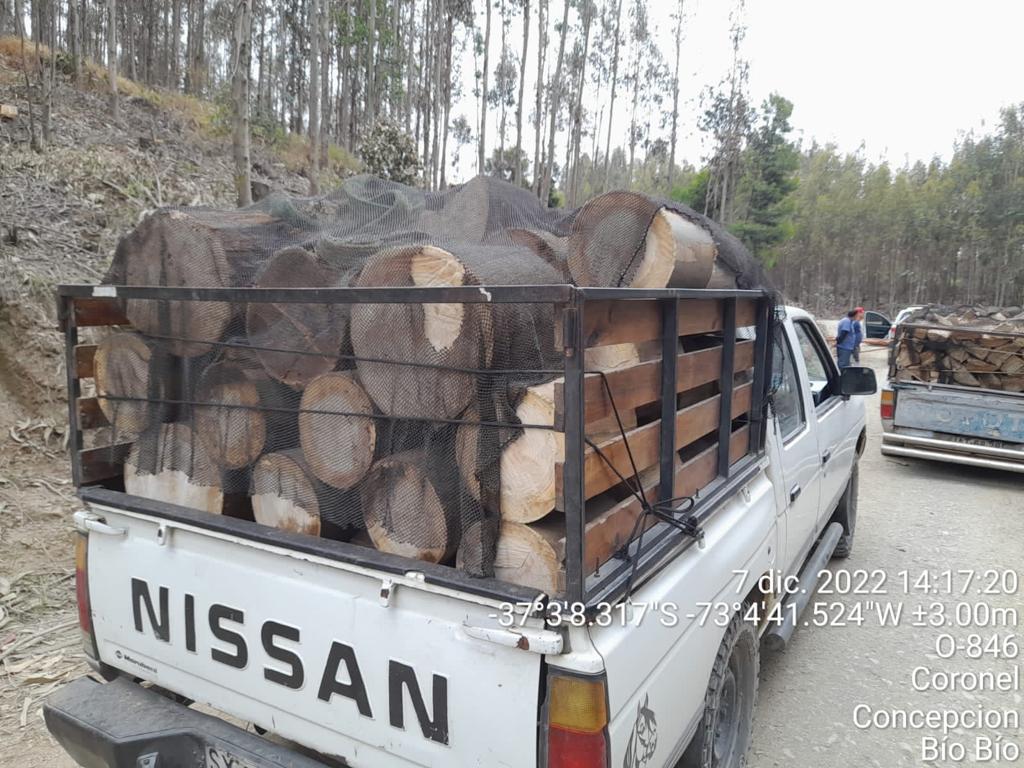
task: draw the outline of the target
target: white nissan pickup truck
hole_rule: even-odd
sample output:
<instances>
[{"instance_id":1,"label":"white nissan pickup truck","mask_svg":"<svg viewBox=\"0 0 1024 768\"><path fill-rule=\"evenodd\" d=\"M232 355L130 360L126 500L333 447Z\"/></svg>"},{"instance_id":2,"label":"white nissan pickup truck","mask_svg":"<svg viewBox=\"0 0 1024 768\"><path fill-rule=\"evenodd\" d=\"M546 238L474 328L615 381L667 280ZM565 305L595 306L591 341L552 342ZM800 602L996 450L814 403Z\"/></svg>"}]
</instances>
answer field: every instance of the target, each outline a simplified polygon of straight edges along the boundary
<instances>
[{"instance_id":1,"label":"white nissan pickup truck","mask_svg":"<svg viewBox=\"0 0 1024 768\"><path fill-rule=\"evenodd\" d=\"M877 391L870 368L837 368L811 316L799 309L768 306L758 330L764 340L751 367L754 383L765 388L760 417L751 409L752 453L687 503L697 512L684 518L663 512L618 556L628 567L615 588L577 593L596 597L583 603L495 580L470 578L454 569L261 526L224 515L211 515L97 485L81 484L82 510L77 513L77 591L83 642L95 672L56 692L45 708L46 724L59 743L83 766L250 768L269 766L450 766L574 768L676 766L740 768L746 764L762 649L784 647L830 558L850 556L856 525L859 457L866 446L863 396ZM743 292L675 293L690 300L734 302ZM68 292L84 304L73 316L82 322L91 294ZM566 368L567 389L579 372ZM502 292L494 288L486 300L501 301ZM570 418L566 434L582 429Z\"/></svg>"}]
</instances>

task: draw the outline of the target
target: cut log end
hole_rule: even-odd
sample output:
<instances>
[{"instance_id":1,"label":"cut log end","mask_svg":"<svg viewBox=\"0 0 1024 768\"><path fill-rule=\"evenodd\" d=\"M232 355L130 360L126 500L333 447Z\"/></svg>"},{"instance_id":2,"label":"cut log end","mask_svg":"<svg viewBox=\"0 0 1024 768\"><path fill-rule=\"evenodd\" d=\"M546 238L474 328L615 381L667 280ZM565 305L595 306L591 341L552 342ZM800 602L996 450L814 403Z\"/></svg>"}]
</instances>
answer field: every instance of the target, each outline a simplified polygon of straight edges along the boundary
<instances>
[{"instance_id":1,"label":"cut log end","mask_svg":"<svg viewBox=\"0 0 1024 768\"><path fill-rule=\"evenodd\" d=\"M450 253L439 248L427 246L418 251L410 260L410 273L414 285L422 287L454 287L464 285L466 270L464 265ZM451 348L461 333L464 313L464 306L460 303L449 304L433 303L424 303L422 307L423 315L423 334L435 351L442 352Z\"/></svg>"},{"instance_id":2,"label":"cut log end","mask_svg":"<svg viewBox=\"0 0 1024 768\"><path fill-rule=\"evenodd\" d=\"M94 358L94 374L99 406L114 430L116 438L122 440L134 439L147 428L150 416L149 396L151 351L140 335L129 333L115 333L104 338L97 346Z\"/></svg>"},{"instance_id":3,"label":"cut log end","mask_svg":"<svg viewBox=\"0 0 1024 768\"><path fill-rule=\"evenodd\" d=\"M125 489L127 493L145 498L154 499L219 515L223 508L223 494L219 476L206 455L201 443L186 424L166 424L140 437L133 446L124 466Z\"/></svg>"},{"instance_id":4,"label":"cut log end","mask_svg":"<svg viewBox=\"0 0 1024 768\"><path fill-rule=\"evenodd\" d=\"M224 468L239 469L251 464L262 452L267 435L266 420L260 408L261 402L259 389L250 372L228 361L212 364L201 376L196 389L196 400L203 405L195 405L195 418L196 430L212 461Z\"/></svg>"},{"instance_id":5,"label":"cut log end","mask_svg":"<svg viewBox=\"0 0 1024 768\"><path fill-rule=\"evenodd\" d=\"M300 441L305 459L318 479L338 489L350 489L365 475L372 462L376 445L376 428L371 400L350 372L335 372L321 375L312 381L304 392L300 406L299 425Z\"/></svg>"},{"instance_id":6,"label":"cut log end","mask_svg":"<svg viewBox=\"0 0 1024 768\"><path fill-rule=\"evenodd\" d=\"M564 530L559 531L558 526L545 524L529 525L502 520L500 527L493 565L494 578L523 586L535 588L551 595L560 594L564 589L564 572L562 566L562 550L561 539L564 535ZM478 531L483 523L479 522L469 527L460 546L456 564L462 570L469 564L480 560L482 556L477 550L485 543Z\"/></svg>"},{"instance_id":7,"label":"cut log end","mask_svg":"<svg viewBox=\"0 0 1024 768\"><path fill-rule=\"evenodd\" d=\"M457 537L450 528L442 501L424 468L426 459L419 451L387 457L375 463L360 486L361 500L367 530L376 548L384 552L436 563L452 554Z\"/></svg>"},{"instance_id":8,"label":"cut log end","mask_svg":"<svg viewBox=\"0 0 1024 768\"><path fill-rule=\"evenodd\" d=\"M320 513L320 504L315 483L307 469L301 462L287 452L267 454L259 459L253 472L253 487L252 504L256 522L282 530L318 536L321 528Z\"/></svg>"}]
</instances>

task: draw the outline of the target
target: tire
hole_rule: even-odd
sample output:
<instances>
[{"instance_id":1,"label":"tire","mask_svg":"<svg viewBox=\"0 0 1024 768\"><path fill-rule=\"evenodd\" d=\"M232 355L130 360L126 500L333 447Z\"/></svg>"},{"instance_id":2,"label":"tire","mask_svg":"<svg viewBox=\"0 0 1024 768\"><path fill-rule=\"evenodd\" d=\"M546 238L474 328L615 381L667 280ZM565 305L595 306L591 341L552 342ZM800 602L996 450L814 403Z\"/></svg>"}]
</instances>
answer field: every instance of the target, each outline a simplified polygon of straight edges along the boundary
<instances>
[{"instance_id":1,"label":"tire","mask_svg":"<svg viewBox=\"0 0 1024 768\"><path fill-rule=\"evenodd\" d=\"M856 528L859 485L859 476L858 463L854 461L850 479L834 515L833 520L843 525L844 532L841 536L833 554L834 558L843 559L848 558L852 553Z\"/></svg>"},{"instance_id":2,"label":"tire","mask_svg":"<svg viewBox=\"0 0 1024 768\"><path fill-rule=\"evenodd\" d=\"M730 623L717 653L704 701L704 711L696 732L676 768L745 768L751 743L752 723L758 687L759 665L759 642L755 627L741 617L744 611L735 615Z\"/></svg>"}]
</instances>

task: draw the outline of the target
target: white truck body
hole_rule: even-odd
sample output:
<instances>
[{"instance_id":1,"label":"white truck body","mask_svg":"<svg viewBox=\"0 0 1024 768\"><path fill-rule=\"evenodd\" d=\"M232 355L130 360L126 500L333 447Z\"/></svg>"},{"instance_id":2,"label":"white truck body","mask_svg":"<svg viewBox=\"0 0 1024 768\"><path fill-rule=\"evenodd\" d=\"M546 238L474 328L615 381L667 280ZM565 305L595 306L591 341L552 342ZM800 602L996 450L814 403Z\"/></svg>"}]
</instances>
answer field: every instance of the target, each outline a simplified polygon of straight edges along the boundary
<instances>
[{"instance_id":1,"label":"white truck body","mask_svg":"<svg viewBox=\"0 0 1024 768\"><path fill-rule=\"evenodd\" d=\"M605 678L607 689L609 766L674 766L702 718L706 688L727 621L752 596L769 607L782 596L758 590L765 574L796 575L836 509L864 444L864 403L837 393L838 372L809 314L792 308L779 324L783 370L778 372L765 456L748 483L718 508L704 526L704 546L683 545L631 591L632 607L614 606L607 626L554 626L520 608L514 627L503 626L501 600L428 582L411 561L407 574L396 574L227 533L94 500L78 517L79 529L88 532L88 587L97 659L102 664L257 725L299 745L353 766L544 766L544 679L553 670ZM60 738L58 701L47 715ZM236 766L257 764L238 756ZM208 766L223 758L210 752Z\"/></svg>"}]
</instances>

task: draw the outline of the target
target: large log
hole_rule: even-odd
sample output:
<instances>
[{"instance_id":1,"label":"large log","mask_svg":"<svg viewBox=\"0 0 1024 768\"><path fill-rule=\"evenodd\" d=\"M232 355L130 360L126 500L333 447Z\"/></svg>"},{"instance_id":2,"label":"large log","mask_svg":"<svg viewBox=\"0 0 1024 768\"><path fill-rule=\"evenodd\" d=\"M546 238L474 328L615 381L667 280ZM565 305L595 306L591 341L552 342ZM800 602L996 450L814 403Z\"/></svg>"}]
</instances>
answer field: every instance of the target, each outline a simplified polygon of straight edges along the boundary
<instances>
[{"instance_id":1,"label":"large log","mask_svg":"<svg viewBox=\"0 0 1024 768\"><path fill-rule=\"evenodd\" d=\"M142 434L135 442L125 462L124 469L125 491L130 494L217 514L222 513L223 495L220 474L207 455L201 443L188 425L180 423L160 424Z\"/></svg>"},{"instance_id":2,"label":"large log","mask_svg":"<svg viewBox=\"0 0 1024 768\"><path fill-rule=\"evenodd\" d=\"M357 500L347 497L339 490L327 485L316 478L300 452L295 449L262 455L253 470L252 503L255 522L283 530L319 536L326 522L332 522L351 533L359 527Z\"/></svg>"},{"instance_id":3,"label":"large log","mask_svg":"<svg viewBox=\"0 0 1024 768\"><path fill-rule=\"evenodd\" d=\"M500 513L504 520L523 523L538 520L554 509L556 489L555 465L564 460L564 434L551 429L523 428L519 435L500 450ZM456 457L466 489L474 499L481 501L480 478L487 475L486 461L493 461L494 457L480 456L479 442L484 431L497 428L465 424L459 427L456 438ZM515 411L520 422L527 425L553 426L555 418L555 381L528 388ZM468 412L464 420L472 422L476 419L476 412Z\"/></svg>"},{"instance_id":4,"label":"large log","mask_svg":"<svg viewBox=\"0 0 1024 768\"><path fill-rule=\"evenodd\" d=\"M578 211L573 221L568 254L568 267L577 285L647 288L680 287L705 288L712 276L718 249L710 232L695 221L686 218L657 201L636 193L618 191L604 194L592 199Z\"/></svg>"},{"instance_id":5,"label":"large log","mask_svg":"<svg viewBox=\"0 0 1024 768\"><path fill-rule=\"evenodd\" d=\"M553 308L547 304L415 303L361 304L352 307L351 334L360 380L377 407L390 416L448 419L457 417L472 401L481 381L480 369L535 370L550 368L555 354ZM557 271L532 252L522 248L485 246L458 254L428 245L404 247L380 252L368 261L355 284L359 286L418 286L431 287L475 285L556 284L562 279Z\"/></svg>"},{"instance_id":6,"label":"large log","mask_svg":"<svg viewBox=\"0 0 1024 768\"><path fill-rule=\"evenodd\" d=\"M94 377L99 407L114 431L117 440L132 440L149 426L151 413L156 406L150 402L151 371L152 351L141 336L131 333L116 333L105 337L97 345L94 357Z\"/></svg>"},{"instance_id":7,"label":"large log","mask_svg":"<svg viewBox=\"0 0 1024 768\"><path fill-rule=\"evenodd\" d=\"M194 413L195 429L213 462L224 469L240 469L254 462L263 451L268 435L267 419L261 394L269 391L264 372L241 366L234 362L222 361L210 365L200 377L196 387Z\"/></svg>"},{"instance_id":8,"label":"large log","mask_svg":"<svg viewBox=\"0 0 1024 768\"><path fill-rule=\"evenodd\" d=\"M565 521L562 516L555 520L547 520L530 525L507 521L501 521L493 561L493 577L499 580L540 590L550 595L556 595L564 592L564 551ZM486 537L479 534L479 530L483 523L475 523L467 529L458 551L456 566L464 571L487 557L479 550L486 545Z\"/></svg>"},{"instance_id":9,"label":"large log","mask_svg":"<svg viewBox=\"0 0 1024 768\"><path fill-rule=\"evenodd\" d=\"M445 492L430 476L429 463L435 459L417 451L409 451L384 458L376 461L360 485L361 502L366 528L376 548L385 552L436 563L445 559L455 552L458 542L458 533L451 521L444 502Z\"/></svg>"},{"instance_id":10,"label":"large log","mask_svg":"<svg viewBox=\"0 0 1024 768\"><path fill-rule=\"evenodd\" d=\"M372 403L351 372L333 372L323 374L312 380L306 388L300 404L299 424L300 442L305 459L315 476L323 482L340 489L352 488L364 476L373 461L377 432Z\"/></svg>"},{"instance_id":11,"label":"large log","mask_svg":"<svg viewBox=\"0 0 1024 768\"><path fill-rule=\"evenodd\" d=\"M246 330L253 352L273 378L300 390L318 376L334 369L347 343L349 315L347 306L338 304L275 303L251 302L246 311ZM289 247L277 252L262 269L256 280L256 288L334 287L340 283L340 274L302 247Z\"/></svg>"}]
</instances>

